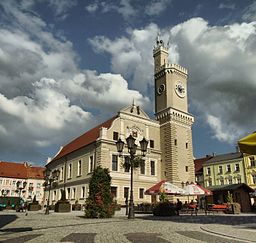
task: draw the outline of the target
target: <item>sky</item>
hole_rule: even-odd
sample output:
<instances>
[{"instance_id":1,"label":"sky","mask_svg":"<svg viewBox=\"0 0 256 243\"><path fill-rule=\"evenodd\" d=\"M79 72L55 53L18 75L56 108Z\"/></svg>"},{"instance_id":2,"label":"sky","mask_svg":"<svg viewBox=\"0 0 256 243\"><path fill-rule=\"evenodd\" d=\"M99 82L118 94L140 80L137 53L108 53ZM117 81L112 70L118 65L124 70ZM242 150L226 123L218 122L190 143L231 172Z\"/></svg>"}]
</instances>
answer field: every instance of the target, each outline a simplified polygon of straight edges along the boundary
<instances>
[{"instance_id":1,"label":"sky","mask_svg":"<svg viewBox=\"0 0 256 243\"><path fill-rule=\"evenodd\" d=\"M189 112L195 116L195 122L193 126L193 149L195 158L203 157L207 154L217 154L235 152L238 140L256 130L255 126L256 116L256 2L252 0L110 0L106 1L74 0L0 0L0 161L12 161L16 162L27 161L35 165L45 165L48 157L52 157L58 152L59 148L98 124L112 117L122 108L131 104L133 99L154 119L154 93L153 60L152 52L158 32L165 43L170 41L169 62L179 64L187 68L189 73L188 85L189 105Z\"/></svg>"}]
</instances>

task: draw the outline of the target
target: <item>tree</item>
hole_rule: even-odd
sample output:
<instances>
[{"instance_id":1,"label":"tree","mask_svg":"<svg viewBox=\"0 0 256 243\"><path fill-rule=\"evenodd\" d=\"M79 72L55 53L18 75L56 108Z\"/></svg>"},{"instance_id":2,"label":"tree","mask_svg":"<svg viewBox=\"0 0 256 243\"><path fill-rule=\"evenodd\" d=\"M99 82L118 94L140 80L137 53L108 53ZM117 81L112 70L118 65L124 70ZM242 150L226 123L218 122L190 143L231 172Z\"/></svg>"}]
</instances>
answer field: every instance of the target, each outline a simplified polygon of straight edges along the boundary
<instances>
[{"instance_id":1,"label":"tree","mask_svg":"<svg viewBox=\"0 0 256 243\"><path fill-rule=\"evenodd\" d=\"M112 217L115 208L113 202L113 198L111 194L111 177L107 168L103 168L99 166L94 170L94 171L91 178L89 186L89 196L86 201L85 210L85 216L88 218L107 218Z\"/></svg>"}]
</instances>

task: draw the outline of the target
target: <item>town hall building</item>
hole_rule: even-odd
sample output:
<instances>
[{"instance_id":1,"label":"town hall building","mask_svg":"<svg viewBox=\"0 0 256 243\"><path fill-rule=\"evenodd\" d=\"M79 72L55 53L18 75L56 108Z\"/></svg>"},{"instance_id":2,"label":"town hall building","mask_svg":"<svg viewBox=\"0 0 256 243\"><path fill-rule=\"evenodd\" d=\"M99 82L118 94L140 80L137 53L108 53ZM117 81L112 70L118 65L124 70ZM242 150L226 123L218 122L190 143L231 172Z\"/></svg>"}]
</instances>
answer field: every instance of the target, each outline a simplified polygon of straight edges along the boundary
<instances>
[{"instance_id":1,"label":"town hall building","mask_svg":"<svg viewBox=\"0 0 256 243\"><path fill-rule=\"evenodd\" d=\"M185 68L177 64L168 63L168 48L162 40L157 37L155 46L153 50L154 64L155 96L155 111L156 119L151 119L140 107L133 104L124 108L117 112L117 115L86 132L61 148L54 158L48 161L46 165L47 169L52 171L56 169L60 170L60 175L58 179L58 186L51 191L51 203L57 202L60 198L63 188L66 192L66 196L73 205L75 202L83 203L88 196L89 190L89 183L93 170L98 166L104 167L109 169L112 178L111 185L111 191L117 202L123 205L129 193L131 175L129 169L123 166L129 155L126 146L122 155L117 154L116 141L120 138L124 141L130 134L134 137L138 146L138 150L137 154L140 154L139 143L143 138L149 141L146 156L143 158L146 162L134 171L133 183L134 203L151 202L151 196L145 194L146 190L161 180L165 179L180 187L182 183L194 181L194 169L192 139L192 125L194 121L194 117L188 112L188 98L187 83L188 73Z\"/></svg>"}]
</instances>

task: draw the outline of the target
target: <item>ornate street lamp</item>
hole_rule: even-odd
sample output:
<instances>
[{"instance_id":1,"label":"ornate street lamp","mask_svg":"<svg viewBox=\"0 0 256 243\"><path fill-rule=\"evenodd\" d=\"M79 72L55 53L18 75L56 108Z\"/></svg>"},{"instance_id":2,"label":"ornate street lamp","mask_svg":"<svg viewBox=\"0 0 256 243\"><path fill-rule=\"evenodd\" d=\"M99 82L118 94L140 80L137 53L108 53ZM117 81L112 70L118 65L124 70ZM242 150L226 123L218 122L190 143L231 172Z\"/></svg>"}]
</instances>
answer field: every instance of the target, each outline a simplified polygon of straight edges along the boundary
<instances>
[{"instance_id":1,"label":"ornate street lamp","mask_svg":"<svg viewBox=\"0 0 256 243\"><path fill-rule=\"evenodd\" d=\"M50 188L48 190L48 197L46 209L45 214L48 215L49 213L49 208L50 194L51 188L53 183L57 183L56 180L58 180L58 179L60 172L59 170L54 170L51 174L51 171L47 169L47 171L46 169L44 173L45 179L44 177L45 181L45 184L44 182L45 187L46 187Z\"/></svg>"},{"instance_id":2,"label":"ornate street lamp","mask_svg":"<svg viewBox=\"0 0 256 243\"><path fill-rule=\"evenodd\" d=\"M129 210L128 215L128 219L134 219L135 215L134 214L134 210L133 191L133 169L134 167L133 162L135 158L137 146L135 143L135 141L136 139L132 137L131 133L126 139L128 150L130 157L129 161L131 170L130 192ZM144 138L140 141L141 152L144 157L147 150L148 141ZM124 144L124 142L119 138L117 142L116 143L117 151L121 154L123 150Z\"/></svg>"}]
</instances>

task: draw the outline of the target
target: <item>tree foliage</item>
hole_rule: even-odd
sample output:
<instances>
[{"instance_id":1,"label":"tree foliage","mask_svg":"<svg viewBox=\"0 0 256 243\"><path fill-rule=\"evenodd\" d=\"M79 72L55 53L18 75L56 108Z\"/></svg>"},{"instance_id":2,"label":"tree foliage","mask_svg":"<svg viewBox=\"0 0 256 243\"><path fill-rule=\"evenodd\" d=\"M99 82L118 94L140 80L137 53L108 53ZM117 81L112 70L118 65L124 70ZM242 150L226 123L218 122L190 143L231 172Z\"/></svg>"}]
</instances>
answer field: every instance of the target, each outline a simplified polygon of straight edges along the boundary
<instances>
[{"instance_id":1,"label":"tree foliage","mask_svg":"<svg viewBox=\"0 0 256 243\"><path fill-rule=\"evenodd\" d=\"M111 177L108 169L98 166L94 171L91 178L89 186L89 196L86 201L85 210L85 216L88 218L107 218L111 217L114 213L114 209L113 198L111 194Z\"/></svg>"}]
</instances>

